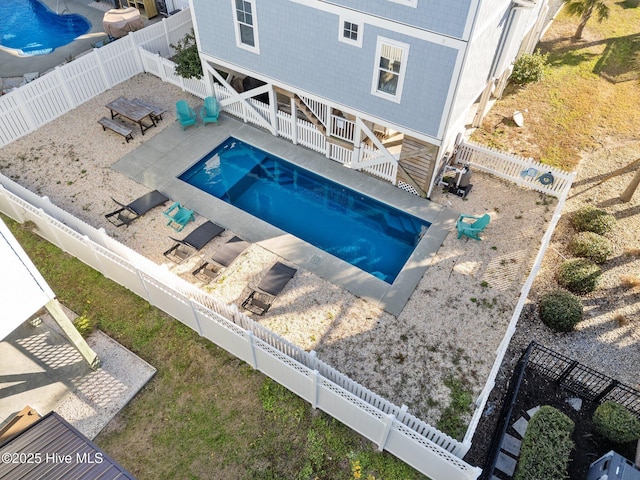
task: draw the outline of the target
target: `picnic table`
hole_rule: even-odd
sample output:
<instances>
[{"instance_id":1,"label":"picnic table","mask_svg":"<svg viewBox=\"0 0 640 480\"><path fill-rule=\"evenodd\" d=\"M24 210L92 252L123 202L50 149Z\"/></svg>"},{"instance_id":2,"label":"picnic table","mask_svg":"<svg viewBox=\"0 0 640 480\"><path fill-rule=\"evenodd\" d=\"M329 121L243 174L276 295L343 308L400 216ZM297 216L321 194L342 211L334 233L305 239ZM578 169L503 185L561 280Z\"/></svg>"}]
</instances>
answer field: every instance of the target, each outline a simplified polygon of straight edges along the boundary
<instances>
[{"instance_id":1,"label":"picnic table","mask_svg":"<svg viewBox=\"0 0 640 480\"><path fill-rule=\"evenodd\" d=\"M119 115L120 116L128 119L138 124L142 134L148 129L156 126L152 109L148 107L133 102L123 97L119 97L106 105L106 106L111 112L111 119L113 119ZM143 120L148 117L151 123L152 124L146 124Z\"/></svg>"}]
</instances>

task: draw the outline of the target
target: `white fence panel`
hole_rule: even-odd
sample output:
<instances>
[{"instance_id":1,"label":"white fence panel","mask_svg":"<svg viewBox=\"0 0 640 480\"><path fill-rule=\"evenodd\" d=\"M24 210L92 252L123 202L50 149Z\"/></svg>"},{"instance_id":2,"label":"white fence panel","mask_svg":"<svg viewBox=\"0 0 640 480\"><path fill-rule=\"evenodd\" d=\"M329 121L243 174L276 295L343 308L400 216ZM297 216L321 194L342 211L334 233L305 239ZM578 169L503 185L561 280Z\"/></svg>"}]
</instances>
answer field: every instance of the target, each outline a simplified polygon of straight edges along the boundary
<instances>
[{"instance_id":1,"label":"white fence panel","mask_svg":"<svg viewBox=\"0 0 640 480\"><path fill-rule=\"evenodd\" d=\"M141 273L148 294L148 298L150 303L188 326L200 334L201 332L189 300L186 296L181 294L157 281L147 274Z\"/></svg>"},{"instance_id":2,"label":"white fence panel","mask_svg":"<svg viewBox=\"0 0 640 480\"><path fill-rule=\"evenodd\" d=\"M543 164L532 159L502 152L498 150L473 143L467 140L459 145L455 155L458 163L468 164L481 170L525 187L547 194L559 197L570 189L573 178L571 173Z\"/></svg>"},{"instance_id":3,"label":"white fence panel","mask_svg":"<svg viewBox=\"0 0 640 480\"><path fill-rule=\"evenodd\" d=\"M105 91L112 85L108 84L100 63L101 61L100 55L96 49L94 51L56 69L59 78L63 79L63 86L66 90L64 91L73 99L71 103L75 106L79 105Z\"/></svg>"},{"instance_id":4,"label":"white fence panel","mask_svg":"<svg viewBox=\"0 0 640 480\"><path fill-rule=\"evenodd\" d=\"M277 125L278 135L284 138L293 141L294 141L292 123L293 125L293 116L289 113L278 110L276 114L277 116Z\"/></svg>"},{"instance_id":5,"label":"white fence panel","mask_svg":"<svg viewBox=\"0 0 640 480\"><path fill-rule=\"evenodd\" d=\"M328 142L329 150L329 158L342 164L346 166L351 166L352 161L353 151L350 149Z\"/></svg>"},{"instance_id":6,"label":"white fence panel","mask_svg":"<svg viewBox=\"0 0 640 480\"><path fill-rule=\"evenodd\" d=\"M29 111L31 117L38 127L51 120L60 116L73 108L69 100L65 95L60 82L56 75L49 74L39 78L21 87L20 93L25 100L25 104Z\"/></svg>"},{"instance_id":7,"label":"white fence panel","mask_svg":"<svg viewBox=\"0 0 640 480\"><path fill-rule=\"evenodd\" d=\"M13 140L29 133L32 129L29 121L26 116L27 110L24 106L24 102L21 101L21 96L18 91L14 91L0 97L0 146L5 145ZM34 124L33 128L37 128Z\"/></svg>"},{"instance_id":8,"label":"white fence panel","mask_svg":"<svg viewBox=\"0 0 640 480\"><path fill-rule=\"evenodd\" d=\"M160 50L162 55L167 57L171 57L175 51L169 45L176 45L178 41L183 39L186 34L191 33L193 29L190 10L183 10L183 11L164 19L162 23L166 33L167 43L169 50L166 55L164 50ZM187 4L185 8L188 6L188 2L184 2Z\"/></svg>"},{"instance_id":9,"label":"white fence panel","mask_svg":"<svg viewBox=\"0 0 640 480\"><path fill-rule=\"evenodd\" d=\"M317 152L324 154L326 153L326 138L314 125L307 121L298 119L297 126L297 135L298 143Z\"/></svg>"},{"instance_id":10,"label":"white fence panel","mask_svg":"<svg viewBox=\"0 0 640 480\"><path fill-rule=\"evenodd\" d=\"M107 85L109 88L126 80L142 72L142 66L140 62L136 51L136 47L132 42L135 37L128 35L93 51L98 55L107 80Z\"/></svg>"}]
</instances>

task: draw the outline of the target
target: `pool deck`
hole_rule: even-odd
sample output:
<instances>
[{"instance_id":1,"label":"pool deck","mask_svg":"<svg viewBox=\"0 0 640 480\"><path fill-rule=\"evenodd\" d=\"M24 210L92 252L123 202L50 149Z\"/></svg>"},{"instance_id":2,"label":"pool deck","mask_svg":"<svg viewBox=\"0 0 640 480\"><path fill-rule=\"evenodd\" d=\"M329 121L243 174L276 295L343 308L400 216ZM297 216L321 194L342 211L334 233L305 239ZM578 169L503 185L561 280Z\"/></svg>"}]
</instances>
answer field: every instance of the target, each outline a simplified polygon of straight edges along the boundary
<instances>
[{"instance_id":1,"label":"pool deck","mask_svg":"<svg viewBox=\"0 0 640 480\"><path fill-rule=\"evenodd\" d=\"M314 273L326 280L376 304L392 315L399 315L450 230L455 227L457 212L401 190L388 183L349 169L319 154L225 115L220 117L219 125L189 127L183 131L177 121L114 164L111 168L152 189L157 189L201 215L251 242L256 243L287 261ZM230 136L232 136L354 190L405 211L432 224L392 285L385 282L336 257L289 234L178 179L179 175Z\"/></svg>"}]
</instances>

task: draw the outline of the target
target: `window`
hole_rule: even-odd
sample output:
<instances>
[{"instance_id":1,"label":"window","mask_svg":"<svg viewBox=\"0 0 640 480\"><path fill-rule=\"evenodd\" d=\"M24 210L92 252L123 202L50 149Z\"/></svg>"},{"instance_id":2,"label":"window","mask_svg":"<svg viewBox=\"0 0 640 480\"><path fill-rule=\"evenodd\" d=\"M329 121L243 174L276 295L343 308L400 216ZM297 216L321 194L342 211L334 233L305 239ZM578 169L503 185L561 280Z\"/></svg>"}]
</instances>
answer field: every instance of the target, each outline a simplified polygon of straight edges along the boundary
<instances>
[{"instance_id":1,"label":"window","mask_svg":"<svg viewBox=\"0 0 640 480\"><path fill-rule=\"evenodd\" d=\"M360 47L362 46L362 36L363 24L357 20L340 17L339 41Z\"/></svg>"},{"instance_id":2,"label":"window","mask_svg":"<svg viewBox=\"0 0 640 480\"><path fill-rule=\"evenodd\" d=\"M409 49L409 45L384 38L379 37L377 42L376 61L372 86L372 94L395 101L399 103L400 101L406 68L406 63Z\"/></svg>"},{"instance_id":3,"label":"window","mask_svg":"<svg viewBox=\"0 0 640 480\"><path fill-rule=\"evenodd\" d=\"M257 32L257 25L255 15L255 0L232 0L235 13L235 28L237 45L242 48L254 51L259 52Z\"/></svg>"}]
</instances>

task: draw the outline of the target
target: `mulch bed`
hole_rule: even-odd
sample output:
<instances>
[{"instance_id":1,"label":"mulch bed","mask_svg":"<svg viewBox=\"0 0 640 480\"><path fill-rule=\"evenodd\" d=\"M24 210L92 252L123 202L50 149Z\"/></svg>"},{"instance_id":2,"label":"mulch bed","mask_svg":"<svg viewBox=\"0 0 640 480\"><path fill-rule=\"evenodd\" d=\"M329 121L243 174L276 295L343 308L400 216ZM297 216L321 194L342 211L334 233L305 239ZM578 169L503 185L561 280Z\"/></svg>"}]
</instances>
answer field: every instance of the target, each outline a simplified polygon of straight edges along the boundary
<instances>
[{"instance_id":1,"label":"mulch bed","mask_svg":"<svg viewBox=\"0 0 640 480\"><path fill-rule=\"evenodd\" d=\"M632 461L635 457L636 441L623 444L615 444L598 435L595 431L591 418L597 404L583 399L581 408L578 412L566 401L571 398L578 398L575 394L561 387L555 382L538 373L527 368L520 387L511 419L509 423L511 425L528 410L536 406L549 405L554 407L561 411L571 418L576 425L572 436L575 446L572 452L569 468L569 480L585 480L590 464L608 452L613 450ZM493 403L489 402L491 415L485 415L479 425L473 440L473 445L465 460L473 465L484 466L502 404ZM509 428L506 432L513 434L513 430ZM506 391L506 386L500 391Z\"/></svg>"}]
</instances>

